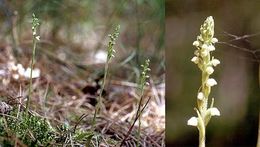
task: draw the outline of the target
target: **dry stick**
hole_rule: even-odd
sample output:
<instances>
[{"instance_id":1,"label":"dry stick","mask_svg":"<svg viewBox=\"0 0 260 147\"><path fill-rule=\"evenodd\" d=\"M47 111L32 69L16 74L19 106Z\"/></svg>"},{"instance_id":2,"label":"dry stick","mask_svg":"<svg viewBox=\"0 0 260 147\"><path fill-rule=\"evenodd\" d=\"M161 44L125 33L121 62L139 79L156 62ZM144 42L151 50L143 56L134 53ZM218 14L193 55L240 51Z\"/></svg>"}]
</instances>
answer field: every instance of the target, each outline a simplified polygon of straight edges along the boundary
<instances>
[{"instance_id":1,"label":"dry stick","mask_svg":"<svg viewBox=\"0 0 260 147\"><path fill-rule=\"evenodd\" d=\"M230 42L242 40L244 40L250 43L247 39L248 38L250 38L260 35L260 32L254 34L239 36L234 35L224 31L224 33L228 35L229 36L233 37L235 39L232 39L227 42L219 42L220 44L224 44L229 46L232 47L239 49L243 51L251 53L253 55L257 62L259 62L259 60L256 54L256 53L260 51L259 49L251 50L247 48L241 47L239 47L233 44L229 43Z\"/></svg>"},{"instance_id":2,"label":"dry stick","mask_svg":"<svg viewBox=\"0 0 260 147\"><path fill-rule=\"evenodd\" d=\"M143 97L144 96L142 96L139 102L138 109L133 123L129 129L126 135L120 145L120 147L122 147L124 142L126 141L132 130L134 126L134 125L144 110L148 104L151 98L150 96L149 98L145 104L142 109L141 108L141 104ZM140 112L140 108L141 110Z\"/></svg>"},{"instance_id":3,"label":"dry stick","mask_svg":"<svg viewBox=\"0 0 260 147\"><path fill-rule=\"evenodd\" d=\"M229 36L233 37L235 39L232 39L227 42L219 42L221 44L223 44L231 47L236 48L245 52L247 52L253 55L255 59L254 61L252 58L252 61L257 62L259 63L259 84L260 86L260 60L258 58L257 53L258 51L259 53L260 49L251 50L247 48L237 46L233 44L229 43L228 42L230 42L240 40L244 40L249 41L245 39L253 37L260 35L260 32L253 34L248 35L238 36L228 33L224 31L224 33L228 35ZM260 129L260 122L259 124L259 131ZM260 132L259 134L259 138L260 138ZM260 114L259 117L260 119ZM260 142L259 145L260 147ZM260 139L257 139L259 140L260 140Z\"/></svg>"},{"instance_id":4,"label":"dry stick","mask_svg":"<svg viewBox=\"0 0 260 147\"><path fill-rule=\"evenodd\" d=\"M223 31L225 35L226 34L228 36L235 38L230 40L227 42L231 42L239 40L245 40L245 39L254 37L260 35L260 32L258 32L254 34L249 34L241 36L237 36L229 33L225 31Z\"/></svg>"},{"instance_id":5,"label":"dry stick","mask_svg":"<svg viewBox=\"0 0 260 147\"><path fill-rule=\"evenodd\" d=\"M84 118L88 116L89 115L83 114L82 114L79 119L76 123L73 130L73 133L75 133L76 129L79 124Z\"/></svg>"},{"instance_id":6,"label":"dry stick","mask_svg":"<svg viewBox=\"0 0 260 147\"><path fill-rule=\"evenodd\" d=\"M158 147L162 147L155 141L153 141L155 140L148 135L145 135L153 144L154 145Z\"/></svg>"}]
</instances>

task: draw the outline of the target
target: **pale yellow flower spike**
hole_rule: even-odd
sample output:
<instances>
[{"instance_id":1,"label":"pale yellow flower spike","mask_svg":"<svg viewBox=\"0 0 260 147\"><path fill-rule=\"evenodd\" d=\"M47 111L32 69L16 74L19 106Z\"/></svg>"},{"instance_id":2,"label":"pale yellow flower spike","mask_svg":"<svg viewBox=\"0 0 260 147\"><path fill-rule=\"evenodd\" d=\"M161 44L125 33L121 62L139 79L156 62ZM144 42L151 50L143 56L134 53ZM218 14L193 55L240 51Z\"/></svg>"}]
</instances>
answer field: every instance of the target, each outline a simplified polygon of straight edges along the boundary
<instances>
[{"instance_id":1,"label":"pale yellow flower spike","mask_svg":"<svg viewBox=\"0 0 260 147\"><path fill-rule=\"evenodd\" d=\"M198 92L197 97L197 108L195 108L195 109L197 113L198 117L191 117L187 122L188 125L197 127L199 131L199 147L205 147L206 126L212 116L220 116L220 111L215 107L213 107L214 102L213 98L210 108L208 108L208 98L211 91L211 87L217 85L217 81L213 78L210 78L210 75L212 75L214 71L214 66L215 68L221 62L219 60L214 58L215 57L211 57L211 52L216 50L214 44L219 41L218 40L217 38L214 38L214 20L212 16L209 16L201 26L200 29L200 33L201 33L193 43L193 45L198 49L194 52L195 56L190 60L198 66L202 73L202 84Z\"/></svg>"}]
</instances>

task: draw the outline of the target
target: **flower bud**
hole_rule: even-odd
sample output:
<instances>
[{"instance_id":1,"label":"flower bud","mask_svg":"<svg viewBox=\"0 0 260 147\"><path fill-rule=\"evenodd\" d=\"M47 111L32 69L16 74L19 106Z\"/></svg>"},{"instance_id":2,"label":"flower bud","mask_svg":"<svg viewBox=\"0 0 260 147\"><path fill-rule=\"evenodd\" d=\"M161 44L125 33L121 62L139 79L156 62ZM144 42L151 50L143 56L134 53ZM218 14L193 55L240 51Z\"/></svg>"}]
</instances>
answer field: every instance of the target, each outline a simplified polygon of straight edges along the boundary
<instances>
[{"instance_id":1,"label":"flower bud","mask_svg":"<svg viewBox=\"0 0 260 147\"><path fill-rule=\"evenodd\" d=\"M195 56L190 60L196 64L198 64L199 60L199 58Z\"/></svg>"},{"instance_id":2,"label":"flower bud","mask_svg":"<svg viewBox=\"0 0 260 147\"><path fill-rule=\"evenodd\" d=\"M207 50L203 50L201 53L201 56L204 57L206 57L209 53L210 52L206 49Z\"/></svg>"},{"instance_id":3,"label":"flower bud","mask_svg":"<svg viewBox=\"0 0 260 147\"><path fill-rule=\"evenodd\" d=\"M205 95L201 92L199 92L197 96L197 97L199 100L203 100L204 96Z\"/></svg>"},{"instance_id":4,"label":"flower bud","mask_svg":"<svg viewBox=\"0 0 260 147\"><path fill-rule=\"evenodd\" d=\"M214 69L210 66L206 68L206 72L209 74L212 74L214 71Z\"/></svg>"},{"instance_id":5,"label":"flower bud","mask_svg":"<svg viewBox=\"0 0 260 147\"><path fill-rule=\"evenodd\" d=\"M199 50L195 50L194 53L194 55L199 56L200 55Z\"/></svg>"},{"instance_id":6,"label":"flower bud","mask_svg":"<svg viewBox=\"0 0 260 147\"><path fill-rule=\"evenodd\" d=\"M220 64L220 61L217 59L212 59L211 63L212 63L213 66L218 66L216 65Z\"/></svg>"},{"instance_id":7,"label":"flower bud","mask_svg":"<svg viewBox=\"0 0 260 147\"><path fill-rule=\"evenodd\" d=\"M40 41L40 36L36 36L35 38L39 41Z\"/></svg>"},{"instance_id":8,"label":"flower bud","mask_svg":"<svg viewBox=\"0 0 260 147\"><path fill-rule=\"evenodd\" d=\"M203 44L202 47L203 50L208 50L208 45L207 44Z\"/></svg>"},{"instance_id":9,"label":"flower bud","mask_svg":"<svg viewBox=\"0 0 260 147\"><path fill-rule=\"evenodd\" d=\"M218 39L216 38L212 38L211 42L212 40L212 43L214 43L218 42Z\"/></svg>"},{"instance_id":10,"label":"flower bud","mask_svg":"<svg viewBox=\"0 0 260 147\"><path fill-rule=\"evenodd\" d=\"M193 45L197 47L198 45L199 47L199 41L195 41L194 40Z\"/></svg>"}]
</instances>

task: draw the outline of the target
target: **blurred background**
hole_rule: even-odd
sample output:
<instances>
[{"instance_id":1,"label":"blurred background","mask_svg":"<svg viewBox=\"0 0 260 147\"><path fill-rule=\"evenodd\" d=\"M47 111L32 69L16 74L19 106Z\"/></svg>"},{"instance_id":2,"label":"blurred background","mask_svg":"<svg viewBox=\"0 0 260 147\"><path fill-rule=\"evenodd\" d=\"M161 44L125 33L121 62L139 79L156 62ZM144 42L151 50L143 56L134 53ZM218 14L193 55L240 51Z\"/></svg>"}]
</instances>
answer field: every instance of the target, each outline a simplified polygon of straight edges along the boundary
<instances>
[{"instance_id":1,"label":"blurred background","mask_svg":"<svg viewBox=\"0 0 260 147\"><path fill-rule=\"evenodd\" d=\"M92 64L103 63L102 55L104 56L108 39L108 34L112 32L117 25L121 25L120 36L117 46L117 55L116 62L120 62L125 66L131 66L130 72L136 74L136 69L146 58L150 58L153 64L154 69L154 73L161 73L164 69L164 53L163 49L164 45L164 1L160 0L137 0L123 1L119 0L111 1L99 0L95 1L89 0L54 0L50 1L42 0L28 0L24 1L10 0L0 0L0 14L1 18L0 39L4 42L12 47L13 53L17 56L18 60L22 53L28 52L25 46L31 44L31 17L33 12L41 21L40 31L41 39L39 55L42 51L57 55L58 59L72 61L83 66ZM131 76L127 75L131 81L137 80Z\"/></svg>"},{"instance_id":2,"label":"blurred background","mask_svg":"<svg viewBox=\"0 0 260 147\"><path fill-rule=\"evenodd\" d=\"M166 128L166 138L167 146L198 146L198 131L196 127L187 126L187 120L191 117L196 115L195 111L197 91L200 85L201 78L201 74L197 66L190 61L196 48L192 44L200 33L199 30L200 26L208 16L213 16L215 23L215 36L220 41L216 45L216 49L212 55L220 60L221 64L215 68L213 76L219 84L213 88L210 96L215 98L215 105L221 112L221 117L213 117L207 127L206 144L212 147L249 146L256 146L258 129L260 96L259 83L260 39L260 1L232 0L228 1L222 0L192 0L166 0L166 16L165 20L166 32L165 38L166 44L166 64L167 70L166 85L166 115L167 119Z\"/></svg>"}]
</instances>

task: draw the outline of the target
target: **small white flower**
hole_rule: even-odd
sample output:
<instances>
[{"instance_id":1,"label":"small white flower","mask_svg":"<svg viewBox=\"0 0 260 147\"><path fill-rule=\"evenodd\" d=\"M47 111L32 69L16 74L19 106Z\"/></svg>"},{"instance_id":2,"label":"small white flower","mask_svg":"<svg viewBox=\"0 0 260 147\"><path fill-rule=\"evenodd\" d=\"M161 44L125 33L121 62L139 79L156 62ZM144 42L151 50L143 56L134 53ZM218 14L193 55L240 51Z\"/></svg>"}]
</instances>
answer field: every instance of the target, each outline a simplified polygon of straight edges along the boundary
<instances>
[{"instance_id":1,"label":"small white flower","mask_svg":"<svg viewBox=\"0 0 260 147\"><path fill-rule=\"evenodd\" d=\"M212 63L213 66L218 66L216 65L220 64L220 61L217 59L212 59L211 63Z\"/></svg>"},{"instance_id":2,"label":"small white flower","mask_svg":"<svg viewBox=\"0 0 260 147\"><path fill-rule=\"evenodd\" d=\"M33 35L36 35L36 31L33 31Z\"/></svg>"},{"instance_id":3,"label":"small white flower","mask_svg":"<svg viewBox=\"0 0 260 147\"><path fill-rule=\"evenodd\" d=\"M20 79L19 78L19 74L13 74L12 77L16 80Z\"/></svg>"},{"instance_id":4,"label":"small white flower","mask_svg":"<svg viewBox=\"0 0 260 147\"><path fill-rule=\"evenodd\" d=\"M10 79L3 79L2 82L4 86L5 84L5 86L9 84L10 83Z\"/></svg>"},{"instance_id":5,"label":"small white flower","mask_svg":"<svg viewBox=\"0 0 260 147\"><path fill-rule=\"evenodd\" d=\"M209 51L214 51L215 49L216 48L212 45L208 46L208 48Z\"/></svg>"},{"instance_id":6,"label":"small white flower","mask_svg":"<svg viewBox=\"0 0 260 147\"><path fill-rule=\"evenodd\" d=\"M17 68L15 64L15 62L11 61L12 62L8 62L7 65L8 70L10 71L14 70L13 71L17 70Z\"/></svg>"},{"instance_id":7,"label":"small white flower","mask_svg":"<svg viewBox=\"0 0 260 147\"><path fill-rule=\"evenodd\" d=\"M38 78L40 75L40 69L36 68L37 69L32 70L32 78ZM29 67L25 70L24 75L25 78L30 78L30 76L31 68Z\"/></svg>"},{"instance_id":8,"label":"small white flower","mask_svg":"<svg viewBox=\"0 0 260 147\"><path fill-rule=\"evenodd\" d=\"M22 68L23 68L22 64L18 63L20 64L17 64L17 66L18 70Z\"/></svg>"},{"instance_id":9,"label":"small white flower","mask_svg":"<svg viewBox=\"0 0 260 147\"><path fill-rule=\"evenodd\" d=\"M199 92L197 96L197 97L199 100L203 100L204 96L205 95L201 92Z\"/></svg>"},{"instance_id":10,"label":"small white flower","mask_svg":"<svg viewBox=\"0 0 260 147\"><path fill-rule=\"evenodd\" d=\"M193 45L197 47L198 45L199 47L199 41L195 41L194 40Z\"/></svg>"},{"instance_id":11,"label":"small white flower","mask_svg":"<svg viewBox=\"0 0 260 147\"><path fill-rule=\"evenodd\" d=\"M195 56L190 60L196 64L199 62L199 58Z\"/></svg>"},{"instance_id":12,"label":"small white flower","mask_svg":"<svg viewBox=\"0 0 260 147\"><path fill-rule=\"evenodd\" d=\"M220 111L215 107L209 109L211 114L211 116L220 116Z\"/></svg>"},{"instance_id":13,"label":"small white flower","mask_svg":"<svg viewBox=\"0 0 260 147\"><path fill-rule=\"evenodd\" d=\"M208 45L207 44L203 44L202 47L203 50L208 50Z\"/></svg>"},{"instance_id":14,"label":"small white flower","mask_svg":"<svg viewBox=\"0 0 260 147\"><path fill-rule=\"evenodd\" d=\"M206 57L209 53L210 52L206 49L204 50L202 50L201 55L202 57Z\"/></svg>"},{"instance_id":15,"label":"small white flower","mask_svg":"<svg viewBox=\"0 0 260 147\"><path fill-rule=\"evenodd\" d=\"M194 53L194 55L199 56L200 55L199 50L195 50Z\"/></svg>"},{"instance_id":16,"label":"small white flower","mask_svg":"<svg viewBox=\"0 0 260 147\"><path fill-rule=\"evenodd\" d=\"M209 87L216 85L217 85L217 83L215 79L211 78L207 80L206 85Z\"/></svg>"},{"instance_id":17,"label":"small white flower","mask_svg":"<svg viewBox=\"0 0 260 147\"><path fill-rule=\"evenodd\" d=\"M40 41L40 36L36 36L35 38L39 41Z\"/></svg>"},{"instance_id":18,"label":"small white flower","mask_svg":"<svg viewBox=\"0 0 260 147\"><path fill-rule=\"evenodd\" d=\"M201 35L197 37L198 40L203 41L204 41L204 40Z\"/></svg>"},{"instance_id":19,"label":"small white flower","mask_svg":"<svg viewBox=\"0 0 260 147\"><path fill-rule=\"evenodd\" d=\"M99 50L94 56L95 59L97 63L105 63L107 59L107 52L103 51L104 50Z\"/></svg>"},{"instance_id":20,"label":"small white flower","mask_svg":"<svg viewBox=\"0 0 260 147\"><path fill-rule=\"evenodd\" d=\"M209 66L206 68L206 72L209 74L212 74L214 71L213 67Z\"/></svg>"},{"instance_id":21,"label":"small white flower","mask_svg":"<svg viewBox=\"0 0 260 147\"><path fill-rule=\"evenodd\" d=\"M13 71L16 71L18 69L16 65L13 65L12 68Z\"/></svg>"},{"instance_id":22,"label":"small white flower","mask_svg":"<svg viewBox=\"0 0 260 147\"><path fill-rule=\"evenodd\" d=\"M212 43L214 43L218 42L218 39L216 38L212 38L211 42L212 40Z\"/></svg>"},{"instance_id":23,"label":"small white flower","mask_svg":"<svg viewBox=\"0 0 260 147\"><path fill-rule=\"evenodd\" d=\"M21 65L23 64L17 64L17 69L19 70L17 70L19 75L24 75L25 70L23 66Z\"/></svg>"},{"instance_id":24,"label":"small white flower","mask_svg":"<svg viewBox=\"0 0 260 147\"><path fill-rule=\"evenodd\" d=\"M198 125L198 121L197 117L192 117L187 121L187 125L193 126L197 126Z\"/></svg>"}]
</instances>

